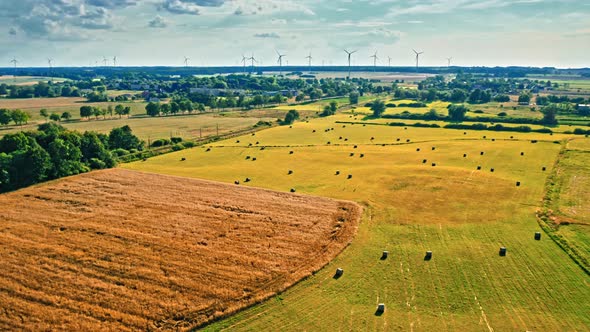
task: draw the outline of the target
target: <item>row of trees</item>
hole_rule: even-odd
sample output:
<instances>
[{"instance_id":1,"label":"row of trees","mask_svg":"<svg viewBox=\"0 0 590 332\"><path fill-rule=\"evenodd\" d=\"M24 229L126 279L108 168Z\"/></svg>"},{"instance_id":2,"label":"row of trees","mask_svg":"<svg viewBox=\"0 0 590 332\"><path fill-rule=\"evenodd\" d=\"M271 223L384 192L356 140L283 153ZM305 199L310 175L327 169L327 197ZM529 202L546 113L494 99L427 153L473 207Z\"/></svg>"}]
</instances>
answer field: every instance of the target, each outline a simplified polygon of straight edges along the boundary
<instances>
[{"instance_id":1,"label":"row of trees","mask_svg":"<svg viewBox=\"0 0 590 332\"><path fill-rule=\"evenodd\" d=\"M131 112L131 108L128 106L126 106L119 104L114 107L110 104L106 109L94 106L87 105L80 107L80 117L89 119L92 115L98 119L98 117L103 116L104 119L108 115L113 116L113 114L118 115L120 119L124 115L129 116Z\"/></svg>"},{"instance_id":2,"label":"row of trees","mask_svg":"<svg viewBox=\"0 0 590 332\"><path fill-rule=\"evenodd\" d=\"M193 104L190 100L183 100L179 102L175 101L168 103L159 103L151 102L147 104L145 108L147 115L153 117L162 115L162 114L166 116L170 114L174 115L185 112L192 113L195 109L199 112L205 112L205 106L200 103Z\"/></svg>"},{"instance_id":3,"label":"row of trees","mask_svg":"<svg viewBox=\"0 0 590 332\"><path fill-rule=\"evenodd\" d=\"M116 163L111 150L120 149L143 149L143 143L134 135L128 126L114 129L107 135L91 132L82 133L68 130L59 125L52 123L47 123L39 126L38 130L5 135L0 141L0 192L10 191L44 181L81 173L96 169L112 168Z\"/></svg>"},{"instance_id":4,"label":"row of trees","mask_svg":"<svg viewBox=\"0 0 590 332\"><path fill-rule=\"evenodd\" d=\"M30 118L29 114L23 111L18 109L14 110L4 109L0 109L0 125L7 125L13 122L17 125L22 125L27 123Z\"/></svg>"}]
</instances>

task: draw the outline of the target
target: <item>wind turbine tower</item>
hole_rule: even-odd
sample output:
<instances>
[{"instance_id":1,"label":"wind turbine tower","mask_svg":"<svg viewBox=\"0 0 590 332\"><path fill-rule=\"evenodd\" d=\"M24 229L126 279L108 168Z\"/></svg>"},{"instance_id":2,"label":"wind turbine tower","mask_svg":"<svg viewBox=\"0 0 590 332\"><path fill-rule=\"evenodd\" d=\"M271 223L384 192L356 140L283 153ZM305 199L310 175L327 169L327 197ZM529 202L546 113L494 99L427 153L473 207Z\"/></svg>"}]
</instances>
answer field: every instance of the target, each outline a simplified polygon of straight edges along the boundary
<instances>
[{"instance_id":1,"label":"wind turbine tower","mask_svg":"<svg viewBox=\"0 0 590 332\"><path fill-rule=\"evenodd\" d=\"M287 56L284 54L282 54L276 50L274 51L277 53L278 57L277 63L278 63L280 68L280 72L279 75L282 75L282 61L283 57Z\"/></svg>"},{"instance_id":2,"label":"wind turbine tower","mask_svg":"<svg viewBox=\"0 0 590 332\"><path fill-rule=\"evenodd\" d=\"M246 68L246 63L248 59L245 55L242 54L242 58L241 62L243 65L243 71L245 74Z\"/></svg>"},{"instance_id":3,"label":"wind turbine tower","mask_svg":"<svg viewBox=\"0 0 590 332\"><path fill-rule=\"evenodd\" d=\"M311 51L308 56L305 58L308 59L308 65L309 71L311 74L311 65L313 57L312 58Z\"/></svg>"},{"instance_id":4,"label":"wind turbine tower","mask_svg":"<svg viewBox=\"0 0 590 332\"><path fill-rule=\"evenodd\" d=\"M344 50L348 56L348 77L350 80L351 72L351 58L352 54L356 53L359 50L356 50L351 52L345 49Z\"/></svg>"},{"instance_id":5,"label":"wind turbine tower","mask_svg":"<svg viewBox=\"0 0 590 332\"><path fill-rule=\"evenodd\" d=\"M417 52L417 51L413 49L413 50L416 55L416 68L420 67L419 66L419 56L425 52L421 51L423 52Z\"/></svg>"},{"instance_id":6,"label":"wind turbine tower","mask_svg":"<svg viewBox=\"0 0 590 332\"><path fill-rule=\"evenodd\" d=\"M107 66L107 62L108 62L107 58L103 56L103 64L105 68Z\"/></svg>"},{"instance_id":7,"label":"wind turbine tower","mask_svg":"<svg viewBox=\"0 0 590 332\"><path fill-rule=\"evenodd\" d=\"M251 62L251 72L253 72L254 68L254 63L257 62L258 62L254 57L252 53L252 56L246 60L250 60Z\"/></svg>"},{"instance_id":8,"label":"wind turbine tower","mask_svg":"<svg viewBox=\"0 0 590 332\"><path fill-rule=\"evenodd\" d=\"M116 67L117 65L117 56L114 56L113 59L113 66Z\"/></svg>"},{"instance_id":9,"label":"wind turbine tower","mask_svg":"<svg viewBox=\"0 0 590 332\"><path fill-rule=\"evenodd\" d=\"M373 58L374 66L374 72L376 69L376 64L378 59L379 59L377 55L377 51L375 51L375 53L371 56L369 57L372 58Z\"/></svg>"},{"instance_id":10,"label":"wind turbine tower","mask_svg":"<svg viewBox=\"0 0 590 332\"><path fill-rule=\"evenodd\" d=\"M185 56L184 57L184 63L185 67L188 67L188 65L190 58L189 58Z\"/></svg>"},{"instance_id":11,"label":"wind turbine tower","mask_svg":"<svg viewBox=\"0 0 590 332\"><path fill-rule=\"evenodd\" d=\"M446 66L450 67L451 66L451 62L453 58L451 57L449 58L447 58L448 65Z\"/></svg>"},{"instance_id":12,"label":"wind turbine tower","mask_svg":"<svg viewBox=\"0 0 590 332\"><path fill-rule=\"evenodd\" d=\"M14 67L14 73L13 77L15 82L16 82L16 78L17 66L18 61L14 56L13 59L9 62L13 63Z\"/></svg>"}]
</instances>

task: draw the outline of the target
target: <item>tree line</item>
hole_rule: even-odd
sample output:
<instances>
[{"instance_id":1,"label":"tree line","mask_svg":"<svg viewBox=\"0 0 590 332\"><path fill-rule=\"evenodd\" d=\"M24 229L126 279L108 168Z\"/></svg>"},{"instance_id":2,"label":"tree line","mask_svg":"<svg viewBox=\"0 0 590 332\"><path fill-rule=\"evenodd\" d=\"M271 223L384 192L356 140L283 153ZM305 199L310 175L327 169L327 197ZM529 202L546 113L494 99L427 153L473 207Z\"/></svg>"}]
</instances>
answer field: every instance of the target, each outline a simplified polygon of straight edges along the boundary
<instances>
[{"instance_id":1,"label":"tree line","mask_svg":"<svg viewBox=\"0 0 590 332\"><path fill-rule=\"evenodd\" d=\"M82 173L92 170L110 168L116 166L116 158L113 152L122 149L127 151L143 149L144 143L136 137L128 126L113 129L108 135L87 131L83 133L67 130L63 127L54 123L46 123L39 126L38 130L22 132L5 135L0 141L0 192L6 192L49 180Z\"/></svg>"}]
</instances>

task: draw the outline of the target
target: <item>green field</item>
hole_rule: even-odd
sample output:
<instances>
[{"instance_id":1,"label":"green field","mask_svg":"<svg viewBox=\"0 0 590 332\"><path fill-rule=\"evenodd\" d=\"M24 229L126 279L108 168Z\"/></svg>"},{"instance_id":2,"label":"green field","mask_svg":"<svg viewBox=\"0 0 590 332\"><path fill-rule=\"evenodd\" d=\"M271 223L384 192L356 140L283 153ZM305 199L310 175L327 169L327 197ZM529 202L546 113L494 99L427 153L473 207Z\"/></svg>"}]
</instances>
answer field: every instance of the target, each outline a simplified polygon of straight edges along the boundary
<instances>
[{"instance_id":1,"label":"green field","mask_svg":"<svg viewBox=\"0 0 590 332\"><path fill-rule=\"evenodd\" d=\"M533 233L540 230L535 217L535 209L541 204L547 172L541 170L553 165L561 145L553 143L556 135L485 132L433 129L335 124L336 120L350 120L348 114L293 124L292 128L280 127L209 145L212 149L196 148L153 158L143 162L121 165L130 169L231 182L249 177L252 181L248 185L286 191L293 188L302 193L357 201L366 207L363 220L354 242L326 268L275 298L212 325L208 329L301 331L306 330L421 330L544 331L587 330L590 323L590 279L558 246L546 237L534 242ZM376 304L386 303L386 312L381 316L375 315ZM344 276L337 280L332 278L336 267L344 268ZM498 252L500 245L508 248L508 257L499 257ZM426 250L433 250L433 260L426 262L423 258ZM388 260L379 260L382 250L390 250ZM508 135L515 135L515 139L501 139ZM531 144L531 139L542 139L536 144Z\"/></svg>"}]
</instances>

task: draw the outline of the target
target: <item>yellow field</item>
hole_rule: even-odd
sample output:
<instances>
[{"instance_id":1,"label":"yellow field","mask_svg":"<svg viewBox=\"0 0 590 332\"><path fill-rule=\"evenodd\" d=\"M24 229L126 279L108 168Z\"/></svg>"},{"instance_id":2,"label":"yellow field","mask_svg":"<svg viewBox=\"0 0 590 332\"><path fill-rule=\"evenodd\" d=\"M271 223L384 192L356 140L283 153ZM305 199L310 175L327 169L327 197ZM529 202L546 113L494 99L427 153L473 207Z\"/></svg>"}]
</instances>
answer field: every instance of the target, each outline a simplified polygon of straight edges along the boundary
<instances>
[{"instance_id":1,"label":"yellow field","mask_svg":"<svg viewBox=\"0 0 590 332\"><path fill-rule=\"evenodd\" d=\"M434 330L537 331L586 330L590 323L590 283L587 275L550 239L535 241L532 234L539 230L534 211L541 205L545 180L562 145L552 142L566 136L542 134L507 133L454 130L335 124L336 120L350 119L347 114L267 130L210 145L206 147L182 151L122 166L131 169L232 182L250 177L248 185L287 191L293 188L300 192L355 201L365 206L365 213L357 236L350 247L327 268L272 300L210 326L209 330L262 330L271 327L282 331L321 330ZM338 280L332 278L335 267L342 267L346 273ZM386 303L386 311L382 316L375 315L376 304ZM432 262L423 260L426 249L435 252ZM509 248L507 257L497 256L501 245ZM382 250L389 250L390 258L379 261Z\"/></svg>"}]
</instances>

